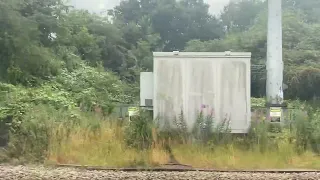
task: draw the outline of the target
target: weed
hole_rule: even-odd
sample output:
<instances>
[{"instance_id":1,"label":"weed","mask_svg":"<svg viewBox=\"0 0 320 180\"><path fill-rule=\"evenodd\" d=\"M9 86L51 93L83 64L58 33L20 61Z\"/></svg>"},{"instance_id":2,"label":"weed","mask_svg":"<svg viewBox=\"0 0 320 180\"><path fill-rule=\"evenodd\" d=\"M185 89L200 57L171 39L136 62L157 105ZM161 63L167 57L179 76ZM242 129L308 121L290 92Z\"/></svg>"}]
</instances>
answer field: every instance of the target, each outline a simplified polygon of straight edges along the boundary
<instances>
[{"instance_id":1,"label":"weed","mask_svg":"<svg viewBox=\"0 0 320 180\"><path fill-rule=\"evenodd\" d=\"M7 159L30 162L72 163L86 165L98 165L110 167L123 167L154 166L172 161L188 164L196 167L235 168L304 168L320 168L319 159L313 155L319 152L320 130L319 122L320 112L312 108L308 108L308 113L294 111L288 121L281 126L270 123L264 119L252 121L248 135L235 136L230 133L228 117L220 122L215 121L214 117L199 113L193 130L189 133L183 112L171 121L168 117L162 121L170 125L166 128L159 128L158 121L153 119L147 112L141 111L139 116L133 117L130 122L106 118L102 115L82 112L78 109L60 110L48 105L38 105L28 107L28 114L24 114L21 118L13 121L14 125L10 133L10 143L2 159ZM259 158L259 163L255 160Z\"/></svg>"},{"instance_id":2,"label":"weed","mask_svg":"<svg viewBox=\"0 0 320 180\"><path fill-rule=\"evenodd\" d=\"M149 149L152 143L152 129L154 125L152 118L144 111L140 111L140 114L137 116L133 116L131 120L128 124L126 128L126 141L129 146L132 147L140 149Z\"/></svg>"}]
</instances>

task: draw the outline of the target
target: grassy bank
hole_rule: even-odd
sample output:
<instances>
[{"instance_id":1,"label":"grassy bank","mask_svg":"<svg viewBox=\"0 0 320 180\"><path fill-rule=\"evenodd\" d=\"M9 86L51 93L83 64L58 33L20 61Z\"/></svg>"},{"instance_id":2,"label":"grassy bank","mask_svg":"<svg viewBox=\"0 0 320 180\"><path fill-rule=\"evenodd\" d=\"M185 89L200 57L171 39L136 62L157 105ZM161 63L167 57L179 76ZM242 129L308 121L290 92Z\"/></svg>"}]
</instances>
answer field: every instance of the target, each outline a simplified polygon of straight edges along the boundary
<instances>
[{"instance_id":1,"label":"grassy bank","mask_svg":"<svg viewBox=\"0 0 320 180\"><path fill-rule=\"evenodd\" d=\"M105 166L108 167L123 167L156 166L161 164L169 162L169 154L164 150L161 142L154 142L150 148L146 150L141 150L128 147L123 139L124 135L121 128L117 127L112 127L107 123L102 126L101 133L94 134L83 129L79 129L72 133L69 140L59 146L56 139L51 140L50 153L47 160L48 163L58 163ZM285 168L313 168L320 169L320 157L311 151L307 151L303 153L299 154L294 151L294 145L287 143L279 143L280 148L278 150L273 146L267 146L265 151L261 152L257 144L253 149L242 149L237 142L217 146L212 145L190 144L172 144L173 153L178 162L200 168L244 169Z\"/></svg>"},{"instance_id":2,"label":"grassy bank","mask_svg":"<svg viewBox=\"0 0 320 180\"><path fill-rule=\"evenodd\" d=\"M6 160L13 162L25 163L36 162L54 164L58 163L67 164L93 165L111 167L124 167L155 166L169 162L169 154L165 146L166 142L171 148L174 156L178 162L201 168L244 169L287 168L311 168L320 169L319 142L319 118L320 113L316 110L309 109L308 114L298 112L293 115L293 119L280 127L267 123L263 120L255 119L248 135L235 137L228 133L228 129L218 126L209 130L204 134L196 130L203 127L195 127L193 132L189 134L183 131L183 118L179 118L175 122L180 125L166 132L158 132L156 124L149 118L143 114L130 123L125 120L112 119L96 113L83 113L79 109L67 110L58 110L50 106L42 105L29 107L28 112L23 116L20 124L16 124L10 134L10 142L5 152L6 158L2 155L2 161ZM197 122L206 121L211 118L199 116Z\"/></svg>"}]
</instances>

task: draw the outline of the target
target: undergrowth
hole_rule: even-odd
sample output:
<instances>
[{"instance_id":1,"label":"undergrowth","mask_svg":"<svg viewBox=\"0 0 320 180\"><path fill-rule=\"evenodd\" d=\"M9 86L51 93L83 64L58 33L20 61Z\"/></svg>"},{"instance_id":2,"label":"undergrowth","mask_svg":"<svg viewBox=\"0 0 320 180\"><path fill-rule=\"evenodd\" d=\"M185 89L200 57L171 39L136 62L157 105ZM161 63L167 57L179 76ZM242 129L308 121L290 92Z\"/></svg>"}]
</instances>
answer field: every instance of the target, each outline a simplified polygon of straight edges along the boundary
<instances>
[{"instance_id":1,"label":"undergrowth","mask_svg":"<svg viewBox=\"0 0 320 180\"><path fill-rule=\"evenodd\" d=\"M20 162L33 162L60 163L90 165L98 165L110 167L122 167L155 166L168 162L172 155L178 162L204 168L250 168L254 169L261 168L320 168L320 152L320 120L320 111L306 105L306 111L293 110L289 118L281 125L268 123L263 116L254 116L249 133L245 135L234 135L230 133L228 118L218 123L213 115L205 115L200 112L196 118L196 123L190 132L188 131L183 112L172 120L171 126L164 131L159 125L159 119L153 120L147 111L140 111L140 114L129 121L125 120L111 119L101 113L91 112L84 112L79 108L59 109L52 105L39 104L23 108L28 112L20 116L9 124L11 128L9 133L10 139L8 146L3 150L0 161L16 160ZM170 146L170 151L166 148Z\"/></svg>"}]
</instances>

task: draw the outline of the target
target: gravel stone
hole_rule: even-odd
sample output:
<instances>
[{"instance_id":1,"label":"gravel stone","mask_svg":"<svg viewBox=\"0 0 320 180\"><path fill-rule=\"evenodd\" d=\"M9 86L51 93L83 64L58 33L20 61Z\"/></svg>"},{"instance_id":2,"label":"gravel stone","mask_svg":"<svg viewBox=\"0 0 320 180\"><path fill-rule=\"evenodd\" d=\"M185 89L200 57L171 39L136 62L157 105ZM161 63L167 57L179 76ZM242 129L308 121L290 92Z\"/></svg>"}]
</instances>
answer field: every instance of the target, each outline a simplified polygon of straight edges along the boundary
<instances>
[{"instance_id":1,"label":"gravel stone","mask_svg":"<svg viewBox=\"0 0 320 180\"><path fill-rule=\"evenodd\" d=\"M132 172L127 172L105 171L90 171L81 169L65 168L49 168L41 166L18 166L0 165L0 179L3 180L158 180L162 179L167 180L174 180L178 179L183 180L248 180L266 180L264 179L273 180L316 180L320 179L320 173L235 173L201 172Z\"/></svg>"}]
</instances>

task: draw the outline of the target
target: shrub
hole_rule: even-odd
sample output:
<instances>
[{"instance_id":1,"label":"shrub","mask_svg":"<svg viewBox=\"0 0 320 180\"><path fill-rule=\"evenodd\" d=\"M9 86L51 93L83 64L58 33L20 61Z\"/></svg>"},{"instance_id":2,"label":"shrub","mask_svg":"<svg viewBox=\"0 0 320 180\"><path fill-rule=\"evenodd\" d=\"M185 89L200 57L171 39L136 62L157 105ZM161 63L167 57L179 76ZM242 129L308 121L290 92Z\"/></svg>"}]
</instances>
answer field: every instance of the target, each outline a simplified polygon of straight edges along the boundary
<instances>
[{"instance_id":1,"label":"shrub","mask_svg":"<svg viewBox=\"0 0 320 180\"><path fill-rule=\"evenodd\" d=\"M21 119L14 119L11 124L10 139L7 151L9 157L12 158L18 159L22 158L31 162L42 162L48 158L50 146L54 145L56 146L55 150L59 151L60 145L69 141L70 134L74 131L76 131L78 127L86 129L96 135L100 132L100 125L101 123L99 119L89 113L85 113L76 108L67 110L63 109L56 109L55 107L48 105L35 105L27 108L27 113L22 116Z\"/></svg>"},{"instance_id":2,"label":"shrub","mask_svg":"<svg viewBox=\"0 0 320 180\"><path fill-rule=\"evenodd\" d=\"M19 158L23 157L27 160L34 162L35 161L43 161L47 157L48 149L50 142L50 138L53 136L60 137L67 138L72 130L74 124L79 122L78 116L72 113L72 111L58 110L51 106L38 105L36 106L32 106L27 108L27 113L22 116L21 119L15 119L11 122L10 141L8 147L8 153L11 158ZM55 131L58 126L64 126L66 131L61 132Z\"/></svg>"},{"instance_id":3,"label":"shrub","mask_svg":"<svg viewBox=\"0 0 320 180\"><path fill-rule=\"evenodd\" d=\"M128 124L125 129L126 138L125 139L127 143L128 146L131 147L143 150L144 149L149 149L152 143L153 138L152 137L152 130L154 126L153 120L151 116L145 111L140 111L139 115L131 117L131 120Z\"/></svg>"},{"instance_id":4,"label":"shrub","mask_svg":"<svg viewBox=\"0 0 320 180\"><path fill-rule=\"evenodd\" d=\"M317 153L320 154L320 110L318 109L311 109L310 108L308 117L309 121L308 122L310 123L309 128L309 135L310 141L309 141L311 145L312 150Z\"/></svg>"}]
</instances>

